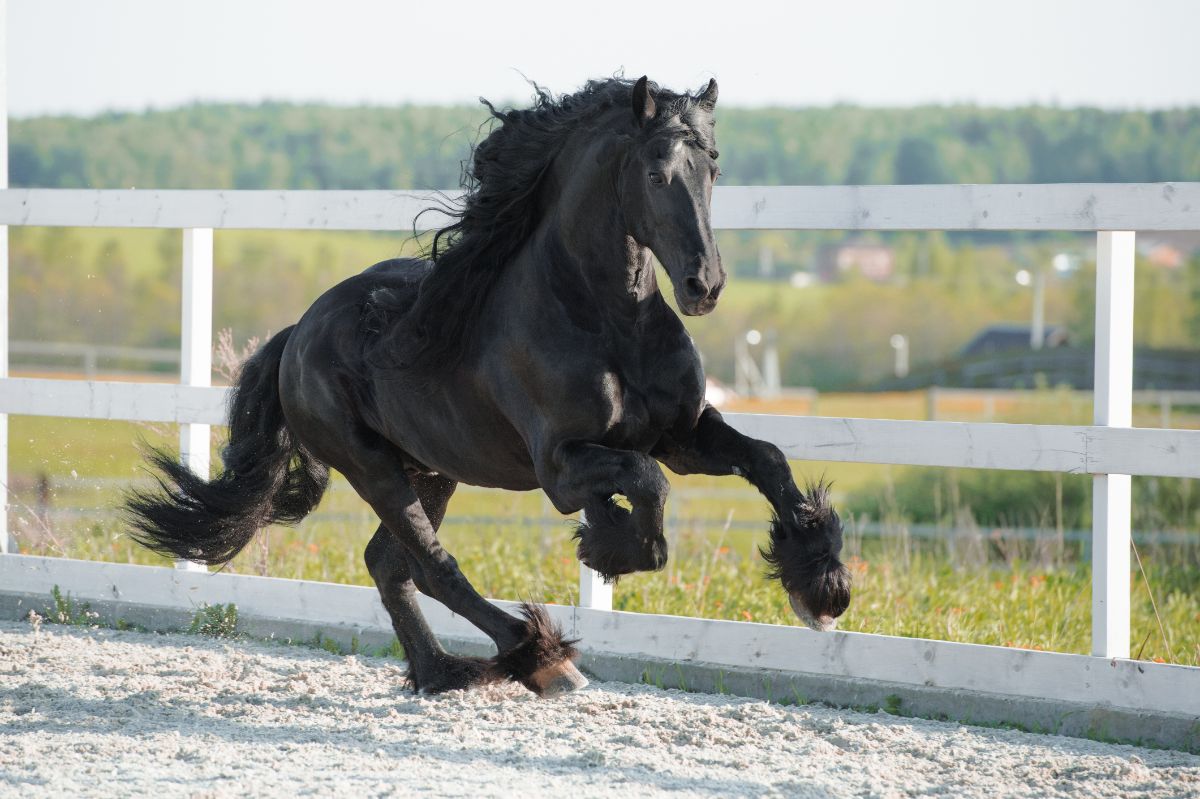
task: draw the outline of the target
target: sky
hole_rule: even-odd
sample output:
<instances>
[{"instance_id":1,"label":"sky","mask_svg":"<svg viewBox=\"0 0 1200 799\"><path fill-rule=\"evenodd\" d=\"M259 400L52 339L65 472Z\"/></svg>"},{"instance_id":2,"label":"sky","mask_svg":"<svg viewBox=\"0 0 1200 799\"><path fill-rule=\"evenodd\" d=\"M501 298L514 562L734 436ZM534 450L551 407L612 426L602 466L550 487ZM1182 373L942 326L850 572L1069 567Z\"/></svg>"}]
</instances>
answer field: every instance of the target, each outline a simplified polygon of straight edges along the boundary
<instances>
[{"instance_id":1,"label":"sky","mask_svg":"<svg viewBox=\"0 0 1200 799\"><path fill-rule=\"evenodd\" d=\"M16 117L172 107L195 101L316 101L340 104L465 103L482 95L501 103L529 99L525 75L556 92L570 91L590 77L646 74L670 89L700 88L710 76L719 79L722 104L739 106L855 104L889 106L935 103L1095 105L1110 108L1155 108L1200 104L1200 0L861 0L768 2L761 0L658 2L654 0L383 2L360 0L7 0L8 113Z\"/></svg>"}]
</instances>

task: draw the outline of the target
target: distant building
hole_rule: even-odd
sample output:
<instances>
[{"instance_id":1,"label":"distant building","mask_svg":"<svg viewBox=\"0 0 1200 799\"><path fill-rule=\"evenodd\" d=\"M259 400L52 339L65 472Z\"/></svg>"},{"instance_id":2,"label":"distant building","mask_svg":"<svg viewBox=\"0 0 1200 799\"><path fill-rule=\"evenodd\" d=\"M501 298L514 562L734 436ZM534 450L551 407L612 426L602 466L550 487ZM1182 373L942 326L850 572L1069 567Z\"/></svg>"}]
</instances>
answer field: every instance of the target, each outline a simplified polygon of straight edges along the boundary
<instances>
[{"instance_id":1,"label":"distant building","mask_svg":"<svg viewBox=\"0 0 1200 799\"><path fill-rule=\"evenodd\" d=\"M994 324L980 331L960 352L960 357L972 357L1016 350L1030 350L1032 332L1030 324ZM1067 329L1061 326L1047 325L1044 332L1043 348L1048 349L1069 344L1069 334Z\"/></svg>"},{"instance_id":2,"label":"distant building","mask_svg":"<svg viewBox=\"0 0 1200 799\"><path fill-rule=\"evenodd\" d=\"M1200 232L1184 231L1162 231L1137 236L1138 251L1150 264L1167 269L1179 269L1192 257L1200 252Z\"/></svg>"},{"instance_id":3,"label":"distant building","mask_svg":"<svg viewBox=\"0 0 1200 799\"><path fill-rule=\"evenodd\" d=\"M821 279L826 282L835 281L856 273L868 279L879 282L890 280L895 271L895 255L893 249L884 245L864 243L847 243L838 245L830 245L821 249L818 258L817 271Z\"/></svg>"},{"instance_id":4,"label":"distant building","mask_svg":"<svg viewBox=\"0 0 1200 799\"><path fill-rule=\"evenodd\" d=\"M1185 254L1177 248L1165 242L1157 242L1148 247L1144 253L1147 260L1153 265L1169 269L1177 269L1183 265L1186 260Z\"/></svg>"}]
</instances>

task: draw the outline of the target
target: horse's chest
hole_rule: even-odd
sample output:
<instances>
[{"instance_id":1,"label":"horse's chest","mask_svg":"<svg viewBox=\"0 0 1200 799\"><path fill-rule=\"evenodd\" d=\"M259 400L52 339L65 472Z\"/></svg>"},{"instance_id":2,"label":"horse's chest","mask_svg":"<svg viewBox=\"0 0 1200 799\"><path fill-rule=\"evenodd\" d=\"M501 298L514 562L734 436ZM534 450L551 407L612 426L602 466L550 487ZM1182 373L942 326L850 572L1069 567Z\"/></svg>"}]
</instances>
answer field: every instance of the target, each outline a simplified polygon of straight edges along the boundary
<instances>
[{"instance_id":1,"label":"horse's chest","mask_svg":"<svg viewBox=\"0 0 1200 799\"><path fill-rule=\"evenodd\" d=\"M703 400L702 386L693 386L694 380L680 379L676 380L636 381L622 375L611 374L606 377L606 392L610 413L609 423L605 443L610 446L646 451L659 440L664 432L674 427L682 413L688 413L688 408L693 405L698 409Z\"/></svg>"}]
</instances>

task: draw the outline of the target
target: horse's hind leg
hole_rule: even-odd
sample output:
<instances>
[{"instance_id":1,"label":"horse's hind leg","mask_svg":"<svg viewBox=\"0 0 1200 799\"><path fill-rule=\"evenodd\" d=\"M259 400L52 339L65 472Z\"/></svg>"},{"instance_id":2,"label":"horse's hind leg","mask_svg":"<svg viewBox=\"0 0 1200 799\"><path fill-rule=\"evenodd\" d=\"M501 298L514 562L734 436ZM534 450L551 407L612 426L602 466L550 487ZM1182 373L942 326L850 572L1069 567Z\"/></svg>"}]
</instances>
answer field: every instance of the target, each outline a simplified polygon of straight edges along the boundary
<instances>
[{"instance_id":1,"label":"horse's hind leg","mask_svg":"<svg viewBox=\"0 0 1200 799\"><path fill-rule=\"evenodd\" d=\"M408 681L414 690L434 693L468 687L494 680L489 660L456 657L445 652L428 626L415 597L416 588L410 572L407 553L394 535L382 523L366 548L365 557L368 570L375 582L409 664Z\"/></svg>"},{"instance_id":2,"label":"horse's hind leg","mask_svg":"<svg viewBox=\"0 0 1200 799\"><path fill-rule=\"evenodd\" d=\"M457 657L445 652L428 626L415 597L416 586L410 556L396 537L381 524L366 549L365 557L368 570L374 579L399 640L404 647L409 666L408 679L413 689L432 693L469 687L496 679L487 659ZM410 479L428 519L436 532L440 527L450 498L456 487L456 482L441 477L417 475Z\"/></svg>"},{"instance_id":3,"label":"horse's hind leg","mask_svg":"<svg viewBox=\"0 0 1200 799\"><path fill-rule=\"evenodd\" d=\"M403 601L408 582L407 605L397 606L405 623L400 626L425 657L415 675L430 684L462 682L463 676L444 680L430 675L443 666L471 671L464 658L446 660L437 655L436 640L423 622L419 626L412 621L420 618L410 586L415 572L420 588L486 633L496 643L499 653L485 674L466 674L467 682L507 677L518 681L542 696L554 696L587 684L572 663L576 651L540 608L525 606L523 620L508 614L479 595L459 569L456 560L439 545L433 520L440 522L444 507L431 507L427 514L413 483L396 460L376 450L368 454L359 452L361 468L341 468L351 483L379 515L385 528L409 555L409 561L399 566L396 558L381 558L377 567L385 584L397 586L388 596ZM393 550L379 543L374 553L385 555Z\"/></svg>"}]
</instances>

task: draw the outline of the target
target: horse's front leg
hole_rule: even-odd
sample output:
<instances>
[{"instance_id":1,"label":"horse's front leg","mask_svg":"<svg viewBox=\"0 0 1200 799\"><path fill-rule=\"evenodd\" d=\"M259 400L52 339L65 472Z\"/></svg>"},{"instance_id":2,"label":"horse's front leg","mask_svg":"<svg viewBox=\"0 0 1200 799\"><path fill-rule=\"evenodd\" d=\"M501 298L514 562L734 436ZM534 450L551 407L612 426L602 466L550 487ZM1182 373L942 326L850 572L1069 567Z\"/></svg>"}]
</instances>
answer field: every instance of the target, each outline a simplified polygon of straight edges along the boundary
<instances>
[{"instance_id":1,"label":"horse's front leg","mask_svg":"<svg viewBox=\"0 0 1200 799\"><path fill-rule=\"evenodd\" d=\"M653 457L638 452L614 449L595 444L572 442L555 446L551 460L543 465L540 476L548 496L560 512L570 513L583 508L586 517L577 530L577 555L582 562L611 582L621 575L639 571L655 571L663 568L667 560L667 544L662 532L664 506L670 485Z\"/></svg>"},{"instance_id":2,"label":"horse's front leg","mask_svg":"<svg viewBox=\"0 0 1200 799\"><path fill-rule=\"evenodd\" d=\"M712 406L705 408L689 439L677 440L666 436L653 454L677 474L739 475L755 486L771 504L774 513L768 547L760 551L771 566L769 576L780 580L798 617L811 628L822 630L833 629L836 619L847 609L850 598L850 574L839 559L842 546L842 527L838 515L829 503L828 486L810 484L804 492L797 487L785 456L774 444L745 436L728 425Z\"/></svg>"}]
</instances>

